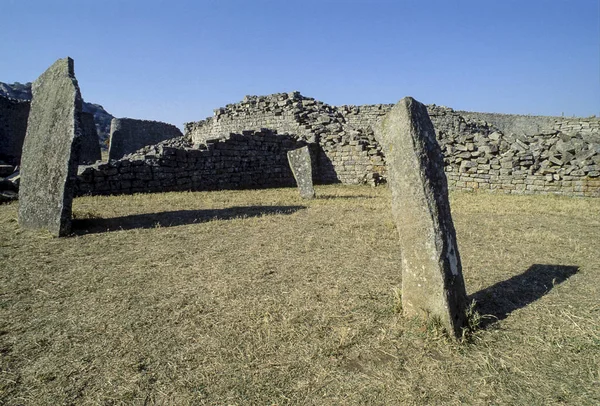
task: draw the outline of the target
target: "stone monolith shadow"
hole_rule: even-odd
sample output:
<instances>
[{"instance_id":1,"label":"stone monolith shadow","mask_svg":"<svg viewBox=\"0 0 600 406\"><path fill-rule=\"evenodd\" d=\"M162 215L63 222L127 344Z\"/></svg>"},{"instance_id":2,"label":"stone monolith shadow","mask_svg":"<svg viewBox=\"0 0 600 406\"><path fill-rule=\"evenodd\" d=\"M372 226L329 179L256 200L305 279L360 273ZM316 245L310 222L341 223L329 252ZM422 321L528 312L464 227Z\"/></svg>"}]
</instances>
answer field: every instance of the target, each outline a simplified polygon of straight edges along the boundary
<instances>
[{"instance_id":1,"label":"stone monolith shadow","mask_svg":"<svg viewBox=\"0 0 600 406\"><path fill-rule=\"evenodd\" d=\"M47 229L53 236L63 236L69 233L71 224L72 204L77 166L79 139L81 135L80 120L82 101L77 81L74 74L74 61L70 58L65 58L57 61L51 66L33 83L32 90L33 95L21 160L21 177L19 193L19 223L23 228L34 229Z\"/></svg>"},{"instance_id":2,"label":"stone monolith shadow","mask_svg":"<svg viewBox=\"0 0 600 406\"><path fill-rule=\"evenodd\" d=\"M462 272L461 262L448 197L448 190L441 150L437 142L434 129L425 106L412 98L406 97L396 104L377 127L375 133L383 148L387 163L389 187L392 195L392 211L399 235L402 263L402 302L404 315L439 319L447 331L457 336L461 335L466 322L467 297Z\"/></svg>"},{"instance_id":3,"label":"stone monolith shadow","mask_svg":"<svg viewBox=\"0 0 600 406\"><path fill-rule=\"evenodd\" d=\"M301 198L306 199L311 199L315 197L315 193L313 185L312 174L312 166L310 154L308 146L305 146L300 148L293 150L287 152L288 161L299 190Z\"/></svg>"}]
</instances>

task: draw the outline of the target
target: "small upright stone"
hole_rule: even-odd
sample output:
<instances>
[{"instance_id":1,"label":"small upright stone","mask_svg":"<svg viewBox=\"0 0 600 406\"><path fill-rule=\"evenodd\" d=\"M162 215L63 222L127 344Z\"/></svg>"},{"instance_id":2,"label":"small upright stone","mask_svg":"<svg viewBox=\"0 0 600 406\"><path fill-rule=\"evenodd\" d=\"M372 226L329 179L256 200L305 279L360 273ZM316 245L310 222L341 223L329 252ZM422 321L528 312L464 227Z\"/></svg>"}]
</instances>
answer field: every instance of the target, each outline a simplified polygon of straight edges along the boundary
<instances>
[{"instance_id":1,"label":"small upright stone","mask_svg":"<svg viewBox=\"0 0 600 406\"><path fill-rule=\"evenodd\" d=\"M399 234L402 262L402 302L404 315L438 318L447 331L459 337L466 322L466 311L467 299L458 247L448 199L448 191L441 149L435 137L435 132L425 105L407 96L392 108L377 128L375 133L382 146L388 165L388 179L392 197L392 212Z\"/></svg>"},{"instance_id":2,"label":"small upright stone","mask_svg":"<svg viewBox=\"0 0 600 406\"><path fill-rule=\"evenodd\" d=\"M79 164L92 164L101 159L101 150L93 114L84 112L82 112L80 117L81 119L82 137L81 135L80 149Z\"/></svg>"},{"instance_id":3,"label":"small upright stone","mask_svg":"<svg viewBox=\"0 0 600 406\"><path fill-rule=\"evenodd\" d=\"M307 199L311 199L315 197L315 193L313 185L311 160L308 145L300 148L287 152L288 161L292 170L295 179L297 183L301 198Z\"/></svg>"},{"instance_id":4,"label":"small upright stone","mask_svg":"<svg viewBox=\"0 0 600 406\"><path fill-rule=\"evenodd\" d=\"M81 95L74 73L74 61L70 58L65 58L57 61L33 83L32 90L33 95L21 160L21 176L19 194L19 223L23 228L36 229L47 229L55 236L64 236L70 232L74 183L76 177L79 142L81 131L79 122L82 105Z\"/></svg>"}]
</instances>

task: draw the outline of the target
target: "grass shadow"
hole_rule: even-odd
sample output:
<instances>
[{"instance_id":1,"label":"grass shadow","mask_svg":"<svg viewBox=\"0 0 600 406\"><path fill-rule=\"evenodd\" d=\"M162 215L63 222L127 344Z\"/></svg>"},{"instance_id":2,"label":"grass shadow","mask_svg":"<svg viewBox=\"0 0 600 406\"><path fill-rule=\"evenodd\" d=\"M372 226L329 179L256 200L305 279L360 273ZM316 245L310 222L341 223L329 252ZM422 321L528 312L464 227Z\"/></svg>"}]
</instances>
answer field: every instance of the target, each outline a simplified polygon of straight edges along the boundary
<instances>
[{"instance_id":1,"label":"grass shadow","mask_svg":"<svg viewBox=\"0 0 600 406\"><path fill-rule=\"evenodd\" d=\"M192 210L183 210L155 213L139 214L119 217L105 218L73 219L72 224L72 231L74 235L80 235L100 233L123 230L140 229L145 229L159 227L168 227L207 222L213 220L228 220L236 218L253 217L258 217L266 215L287 214L292 214L297 211L306 208L306 206L238 206L222 209Z\"/></svg>"},{"instance_id":2,"label":"grass shadow","mask_svg":"<svg viewBox=\"0 0 600 406\"><path fill-rule=\"evenodd\" d=\"M484 317L479 325L481 330L496 322L507 318L512 312L528 305L548 293L554 286L563 282L579 271L579 267L571 266L540 264L534 264L523 273L479 291L470 296L470 301L475 300L477 304L477 311Z\"/></svg>"}]
</instances>

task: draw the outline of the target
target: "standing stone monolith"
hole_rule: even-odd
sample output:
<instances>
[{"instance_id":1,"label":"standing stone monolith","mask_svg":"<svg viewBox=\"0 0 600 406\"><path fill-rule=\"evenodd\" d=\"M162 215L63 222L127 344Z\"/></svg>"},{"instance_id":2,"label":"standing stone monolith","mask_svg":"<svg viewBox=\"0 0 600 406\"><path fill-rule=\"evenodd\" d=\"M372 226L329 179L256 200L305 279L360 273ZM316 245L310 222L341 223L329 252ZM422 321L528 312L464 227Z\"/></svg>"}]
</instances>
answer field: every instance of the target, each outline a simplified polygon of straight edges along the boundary
<instances>
[{"instance_id":1,"label":"standing stone monolith","mask_svg":"<svg viewBox=\"0 0 600 406\"><path fill-rule=\"evenodd\" d=\"M79 164L92 164L101 159L101 150L97 131L93 115L92 113L82 112L80 118L81 128L82 132L81 136L79 152Z\"/></svg>"},{"instance_id":2,"label":"standing stone monolith","mask_svg":"<svg viewBox=\"0 0 600 406\"><path fill-rule=\"evenodd\" d=\"M21 160L21 176L19 194L19 223L23 228L36 229L48 229L53 236L63 236L69 233L71 224L72 204L77 166L79 139L81 135L80 120L82 101L77 81L74 74L74 63L71 57L57 60L33 83L32 90L33 95Z\"/></svg>"},{"instance_id":3,"label":"standing stone monolith","mask_svg":"<svg viewBox=\"0 0 600 406\"><path fill-rule=\"evenodd\" d=\"M288 161L297 184L302 199L311 199L315 197L315 193L313 185L312 174L312 168L311 159L308 146L306 146L293 150L287 152Z\"/></svg>"},{"instance_id":4,"label":"standing stone monolith","mask_svg":"<svg viewBox=\"0 0 600 406\"><path fill-rule=\"evenodd\" d=\"M425 106L412 98L406 97L396 104L375 130L375 135L382 145L387 164L389 186L392 196L392 212L399 234L402 263L402 306L405 315L438 319L449 333L460 336L466 324L466 314L467 298L454 226L452 220L442 153L435 137L435 131Z\"/></svg>"}]
</instances>

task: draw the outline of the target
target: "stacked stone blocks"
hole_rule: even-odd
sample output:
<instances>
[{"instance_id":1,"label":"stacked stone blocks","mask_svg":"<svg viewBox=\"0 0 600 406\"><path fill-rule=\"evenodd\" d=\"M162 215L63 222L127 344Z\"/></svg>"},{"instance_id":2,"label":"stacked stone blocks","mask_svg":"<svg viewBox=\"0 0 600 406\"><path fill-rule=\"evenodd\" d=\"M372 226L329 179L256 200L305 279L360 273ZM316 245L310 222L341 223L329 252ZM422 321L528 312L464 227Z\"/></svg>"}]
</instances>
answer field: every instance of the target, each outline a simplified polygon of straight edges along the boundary
<instances>
[{"instance_id":1,"label":"stacked stone blocks","mask_svg":"<svg viewBox=\"0 0 600 406\"><path fill-rule=\"evenodd\" d=\"M19 164L21 157L21 153L27 127L27 123L30 110L30 102L8 98L0 96L0 159L14 165Z\"/></svg>"},{"instance_id":2,"label":"stacked stone blocks","mask_svg":"<svg viewBox=\"0 0 600 406\"><path fill-rule=\"evenodd\" d=\"M428 105L427 109L443 151L449 187L456 190L486 189L509 193L548 193L581 196L600 196L599 158L600 154L600 120L596 118L580 119L457 112L444 106ZM215 111L214 117L185 125L185 137L190 143L185 149L201 148L208 142L231 133L240 134L245 131L291 134L294 138L311 146L316 181L321 183L338 182L346 184L377 184L385 180L387 175L385 156L373 135L373 129L390 110L392 105L343 106L335 107L292 92L275 94L268 96L246 96L242 102L228 105ZM223 188L237 187L237 179L230 182L222 180ZM498 125L515 132L504 132L485 118L491 119ZM533 129L544 129L542 133L526 134Z\"/></svg>"},{"instance_id":3,"label":"stacked stone blocks","mask_svg":"<svg viewBox=\"0 0 600 406\"><path fill-rule=\"evenodd\" d=\"M295 182L287 161L287 151L304 146L305 142L284 134L281 135L266 131L261 132L247 131L242 134L233 133L221 138L206 140L205 144L195 148L183 138L172 139L143 149L122 159L80 168L78 194L123 194L149 192L195 190L207 190L293 186Z\"/></svg>"}]
</instances>

